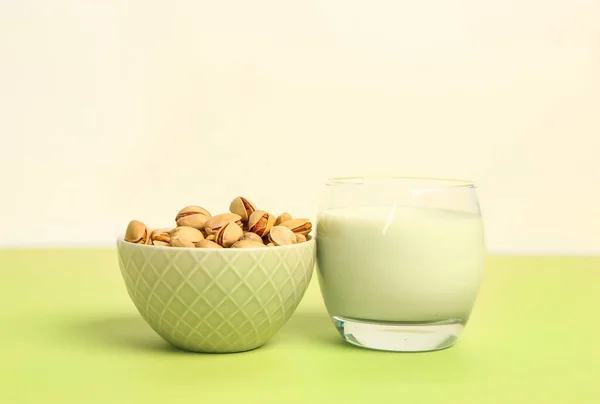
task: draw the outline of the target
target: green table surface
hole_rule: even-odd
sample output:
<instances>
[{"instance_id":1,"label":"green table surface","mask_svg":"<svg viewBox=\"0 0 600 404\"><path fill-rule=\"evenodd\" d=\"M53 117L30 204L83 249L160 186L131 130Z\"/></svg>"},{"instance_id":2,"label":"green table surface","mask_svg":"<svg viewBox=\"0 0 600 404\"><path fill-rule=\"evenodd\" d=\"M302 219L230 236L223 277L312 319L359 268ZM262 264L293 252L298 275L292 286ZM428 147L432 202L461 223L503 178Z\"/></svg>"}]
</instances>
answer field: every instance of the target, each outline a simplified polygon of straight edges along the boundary
<instances>
[{"instance_id":1,"label":"green table surface","mask_svg":"<svg viewBox=\"0 0 600 404\"><path fill-rule=\"evenodd\" d=\"M224 355L187 353L170 347L145 324L128 298L117 264L116 251L111 249L47 250L0 250L0 320L0 403L312 403L394 402L403 403L453 402L460 403L600 403L600 257L528 257L490 256L483 285L473 315L463 334L451 349L427 353L389 353L356 348L342 341L327 317L315 276L299 308L282 330L262 348L250 352Z\"/></svg>"}]
</instances>

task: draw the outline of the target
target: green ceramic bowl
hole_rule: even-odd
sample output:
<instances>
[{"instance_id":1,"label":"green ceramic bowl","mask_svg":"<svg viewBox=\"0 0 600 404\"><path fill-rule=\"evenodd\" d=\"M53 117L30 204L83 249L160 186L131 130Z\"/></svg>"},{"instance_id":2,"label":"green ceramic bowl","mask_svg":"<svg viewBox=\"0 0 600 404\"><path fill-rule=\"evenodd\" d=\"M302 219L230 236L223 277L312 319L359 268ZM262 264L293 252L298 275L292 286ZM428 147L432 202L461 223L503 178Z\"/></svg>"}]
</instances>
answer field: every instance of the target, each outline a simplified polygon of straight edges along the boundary
<instances>
[{"instance_id":1,"label":"green ceramic bowl","mask_svg":"<svg viewBox=\"0 0 600 404\"><path fill-rule=\"evenodd\" d=\"M188 351L221 353L247 351L261 346L281 328L295 311L305 292L311 279L315 262L315 239L289 246L245 249L227 249L179 248L133 244L118 238L117 243L119 263L129 296L144 319L161 337L174 346Z\"/></svg>"}]
</instances>

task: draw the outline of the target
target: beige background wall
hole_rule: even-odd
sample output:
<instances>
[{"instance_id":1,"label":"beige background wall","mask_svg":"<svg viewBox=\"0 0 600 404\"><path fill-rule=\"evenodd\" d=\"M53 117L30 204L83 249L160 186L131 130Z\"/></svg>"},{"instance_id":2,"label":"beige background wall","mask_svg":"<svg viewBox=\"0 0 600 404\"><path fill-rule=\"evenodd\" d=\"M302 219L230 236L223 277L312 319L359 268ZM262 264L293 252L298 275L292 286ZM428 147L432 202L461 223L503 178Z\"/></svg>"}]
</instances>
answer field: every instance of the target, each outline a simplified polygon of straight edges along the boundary
<instances>
[{"instance_id":1,"label":"beige background wall","mask_svg":"<svg viewBox=\"0 0 600 404\"><path fill-rule=\"evenodd\" d=\"M132 217L157 225L169 224L178 207L195 202L212 209L226 208L230 199L241 193L274 212L287 208L300 215L314 216L323 182L331 175L382 174L462 177L478 181L490 250L505 252L600 252L600 2L595 0L571 2L532 0L488 2L458 0L417 2L325 0L124 1L0 0L0 163L2 182L0 245L110 244Z\"/></svg>"}]
</instances>

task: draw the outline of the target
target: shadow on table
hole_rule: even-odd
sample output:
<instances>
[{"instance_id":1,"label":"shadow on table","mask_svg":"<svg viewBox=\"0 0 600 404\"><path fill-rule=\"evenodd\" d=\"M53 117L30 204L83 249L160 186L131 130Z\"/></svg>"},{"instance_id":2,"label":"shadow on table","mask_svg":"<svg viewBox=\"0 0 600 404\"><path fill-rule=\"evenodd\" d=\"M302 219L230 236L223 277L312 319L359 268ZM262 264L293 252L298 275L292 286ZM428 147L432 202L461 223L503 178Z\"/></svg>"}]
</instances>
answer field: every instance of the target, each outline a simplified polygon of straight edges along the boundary
<instances>
[{"instance_id":1,"label":"shadow on table","mask_svg":"<svg viewBox=\"0 0 600 404\"><path fill-rule=\"evenodd\" d=\"M83 320L69 324L69 334L79 339L86 344L100 345L107 348L163 352L164 353L182 353L184 352L169 344L156 334L144 320L138 315L131 314L111 317Z\"/></svg>"},{"instance_id":2,"label":"shadow on table","mask_svg":"<svg viewBox=\"0 0 600 404\"><path fill-rule=\"evenodd\" d=\"M307 312L300 311L293 314L292 316L280 331L270 342L273 345L290 341L319 345L336 346L340 348L348 348L352 349L339 335L326 312L315 311Z\"/></svg>"},{"instance_id":3,"label":"shadow on table","mask_svg":"<svg viewBox=\"0 0 600 404\"><path fill-rule=\"evenodd\" d=\"M65 325L61 333L68 333L70 341L88 345L101 346L105 348L124 349L140 351L150 351L174 354L186 354L186 352L170 345L154 332L148 324L137 314L122 314L124 315L102 318L84 319L72 321ZM295 343L336 346L340 348L353 349L339 337L326 312L299 312L295 313L275 336L264 345L263 349L290 342Z\"/></svg>"}]
</instances>

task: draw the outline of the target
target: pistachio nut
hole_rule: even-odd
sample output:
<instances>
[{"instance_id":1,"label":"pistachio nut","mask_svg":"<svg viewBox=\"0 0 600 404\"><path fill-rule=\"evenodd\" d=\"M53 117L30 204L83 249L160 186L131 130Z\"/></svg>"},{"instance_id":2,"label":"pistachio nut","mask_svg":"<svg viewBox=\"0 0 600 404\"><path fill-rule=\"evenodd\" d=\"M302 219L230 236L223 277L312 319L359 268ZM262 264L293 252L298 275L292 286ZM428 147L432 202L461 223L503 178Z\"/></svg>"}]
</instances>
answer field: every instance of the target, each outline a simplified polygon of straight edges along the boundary
<instances>
[{"instance_id":1,"label":"pistachio nut","mask_svg":"<svg viewBox=\"0 0 600 404\"><path fill-rule=\"evenodd\" d=\"M231 212L240 216L242 221L244 222L248 221L249 217L253 212L257 210L256 206L252 202L245 198L240 196L234 199L231 203L229 208L230 212Z\"/></svg>"},{"instance_id":2,"label":"pistachio nut","mask_svg":"<svg viewBox=\"0 0 600 404\"><path fill-rule=\"evenodd\" d=\"M237 214L233 213L226 213L222 214L219 214L212 217L206 222L205 230L207 235L216 233L225 225L231 222L234 222L241 226L241 216Z\"/></svg>"},{"instance_id":3,"label":"pistachio nut","mask_svg":"<svg viewBox=\"0 0 600 404\"><path fill-rule=\"evenodd\" d=\"M216 235L214 234L209 234L211 235L207 235L205 239L209 241L214 241L216 239Z\"/></svg>"},{"instance_id":4,"label":"pistachio nut","mask_svg":"<svg viewBox=\"0 0 600 404\"><path fill-rule=\"evenodd\" d=\"M245 232L242 238L244 240L252 240L263 243L262 242L262 238L256 234L251 232Z\"/></svg>"},{"instance_id":5,"label":"pistachio nut","mask_svg":"<svg viewBox=\"0 0 600 404\"><path fill-rule=\"evenodd\" d=\"M242 239L234 243L231 247L232 248L265 248L266 246L261 242L260 242L253 240L246 239Z\"/></svg>"},{"instance_id":6,"label":"pistachio nut","mask_svg":"<svg viewBox=\"0 0 600 404\"><path fill-rule=\"evenodd\" d=\"M124 238L125 241L138 244L149 244L151 240L150 236L150 232L144 223L136 220L129 221Z\"/></svg>"},{"instance_id":7,"label":"pistachio nut","mask_svg":"<svg viewBox=\"0 0 600 404\"><path fill-rule=\"evenodd\" d=\"M229 222L220 228L216 236L215 242L226 248L231 247L232 245L243 237L243 232L240 226L239 226L234 222Z\"/></svg>"},{"instance_id":8,"label":"pistachio nut","mask_svg":"<svg viewBox=\"0 0 600 404\"><path fill-rule=\"evenodd\" d=\"M195 248L195 244L188 239L184 237L180 236L173 236L170 241L170 245L174 247L180 247Z\"/></svg>"},{"instance_id":9,"label":"pistachio nut","mask_svg":"<svg viewBox=\"0 0 600 404\"><path fill-rule=\"evenodd\" d=\"M201 231L192 227L188 226L179 226L171 231L171 238L177 237L185 239L193 243L197 242L205 238L204 237Z\"/></svg>"},{"instance_id":10,"label":"pistachio nut","mask_svg":"<svg viewBox=\"0 0 600 404\"><path fill-rule=\"evenodd\" d=\"M269 233L268 240L272 243L277 246L290 245L296 243L296 236L294 232L288 228L283 226L274 226Z\"/></svg>"},{"instance_id":11,"label":"pistachio nut","mask_svg":"<svg viewBox=\"0 0 600 404\"><path fill-rule=\"evenodd\" d=\"M296 243L306 242L307 240L306 236L300 233L295 233L296 237Z\"/></svg>"},{"instance_id":12,"label":"pistachio nut","mask_svg":"<svg viewBox=\"0 0 600 404\"><path fill-rule=\"evenodd\" d=\"M222 246L213 241L206 239L194 243L196 248L223 248Z\"/></svg>"},{"instance_id":13,"label":"pistachio nut","mask_svg":"<svg viewBox=\"0 0 600 404\"><path fill-rule=\"evenodd\" d=\"M179 211L175 219L178 226L188 226L193 227L197 229L203 229L205 226L207 221L211 218L211 214L207 210L203 208L198 206L192 205L184 208Z\"/></svg>"},{"instance_id":14,"label":"pistachio nut","mask_svg":"<svg viewBox=\"0 0 600 404\"><path fill-rule=\"evenodd\" d=\"M277 218L275 222L274 226L277 226L284 222L288 220L291 220L292 218L291 214L287 213L289 212L285 212L280 215Z\"/></svg>"},{"instance_id":15,"label":"pistachio nut","mask_svg":"<svg viewBox=\"0 0 600 404\"><path fill-rule=\"evenodd\" d=\"M254 233L261 237L266 237L273 226L275 221L275 217L267 212L261 210L257 210L252 213L248 221L248 227L249 231Z\"/></svg>"},{"instance_id":16,"label":"pistachio nut","mask_svg":"<svg viewBox=\"0 0 600 404\"><path fill-rule=\"evenodd\" d=\"M275 244L271 242L265 245L268 247L274 247L275 245Z\"/></svg>"},{"instance_id":17,"label":"pistachio nut","mask_svg":"<svg viewBox=\"0 0 600 404\"><path fill-rule=\"evenodd\" d=\"M291 219L281 223L281 225L289 228L295 233L299 233L305 236L311 231L312 225L309 219Z\"/></svg>"},{"instance_id":18,"label":"pistachio nut","mask_svg":"<svg viewBox=\"0 0 600 404\"><path fill-rule=\"evenodd\" d=\"M151 232L150 237L151 240L153 245L162 246L169 246L170 244L171 237L170 230L168 229L156 229Z\"/></svg>"}]
</instances>

